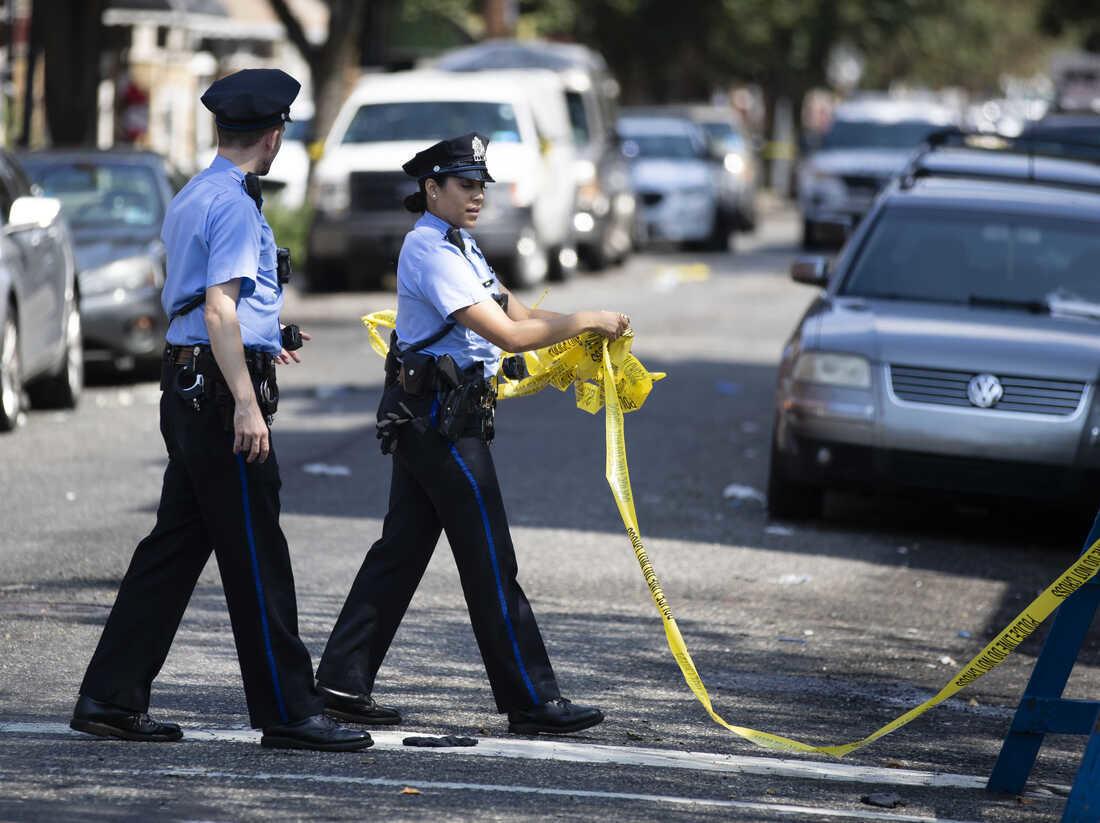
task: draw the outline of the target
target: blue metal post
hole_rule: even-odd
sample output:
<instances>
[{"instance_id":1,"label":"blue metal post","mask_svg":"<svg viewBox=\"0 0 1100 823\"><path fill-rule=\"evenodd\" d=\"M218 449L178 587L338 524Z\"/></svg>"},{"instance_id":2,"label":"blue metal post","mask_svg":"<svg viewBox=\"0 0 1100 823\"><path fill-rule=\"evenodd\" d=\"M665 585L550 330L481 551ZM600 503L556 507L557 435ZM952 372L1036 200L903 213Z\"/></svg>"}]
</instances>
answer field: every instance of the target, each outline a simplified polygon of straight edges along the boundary
<instances>
[{"instance_id":1,"label":"blue metal post","mask_svg":"<svg viewBox=\"0 0 1100 823\"><path fill-rule=\"evenodd\" d=\"M1049 732L1087 734L1093 730L1097 717L1096 711L1100 704L1062 700L1061 696L1100 602L1100 584L1095 578L1060 605L1036 663L987 785L989 792L1021 793L1033 766L1045 734ZM1098 513L1085 543L1085 551L1100 538L1100 513Z\"/></svg>"},{"instance_id":2,"label":"blue metal post","mask_svg":"<svg viewBox=\"0 0 1100 823\"><path fill-rule=\"evenodd\" d=\"M1061 823L1097 823L1100 819L1100 725L1094 727L1064 811Z\"/></svg>"}]
</instances>

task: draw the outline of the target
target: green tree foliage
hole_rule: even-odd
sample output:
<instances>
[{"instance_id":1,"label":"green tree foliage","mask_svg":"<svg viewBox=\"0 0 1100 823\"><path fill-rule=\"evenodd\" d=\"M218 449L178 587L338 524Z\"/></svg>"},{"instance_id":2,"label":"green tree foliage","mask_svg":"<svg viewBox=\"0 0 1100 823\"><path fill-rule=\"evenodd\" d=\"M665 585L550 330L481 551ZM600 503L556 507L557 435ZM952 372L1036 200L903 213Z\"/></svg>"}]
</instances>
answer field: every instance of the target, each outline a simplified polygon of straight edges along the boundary
<instances>
[{"instance_id":1,"label":"green tree foliage","mask_svg":"<svg viewBox=\"0 0 1100 823\"><path fill-rule=\"evenodd\" d=\"M808 88L825 85L829 54L842 42L862 53L866 64L864 86L879 88L894 81L968 87L978 90L993 90L1001 73L1030 73L1048 44L1036 30L1040 3L1078 3L1094 5L1093 0L811 0L591 0L530 0L520 6L541 34L579 40L603 52L623 84L627 101L658 101L704 95L718 85L732 81L757 82L771 92L797 98Z\"/></svg>"},{"instance_id":2,"label":"green tree foliage","mask_svg":"<svg viewBox=\"0 0 1100 823\"><path fill-rule=\"evenodd\" d=\"M1043 32L1056 37L1068 35L1089 51L1100 52L1100 7L1095 0L1042 0L1040 12L1040 24Z\"/></svg>"}]
</instances>

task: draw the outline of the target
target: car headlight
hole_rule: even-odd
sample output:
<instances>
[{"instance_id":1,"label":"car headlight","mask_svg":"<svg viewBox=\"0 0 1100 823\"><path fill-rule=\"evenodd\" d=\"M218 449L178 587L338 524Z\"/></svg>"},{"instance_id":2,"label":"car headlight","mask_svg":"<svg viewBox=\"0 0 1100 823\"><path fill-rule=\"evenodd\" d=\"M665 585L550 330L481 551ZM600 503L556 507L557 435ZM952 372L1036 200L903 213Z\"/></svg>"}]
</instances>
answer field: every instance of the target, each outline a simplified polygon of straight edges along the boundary
<instances>
[{"instance_id":1,"label":"car headlight","mask_svg":"<svg viewBox=\"0 0 1100 823\"><path fill-rule=\"evenodd\" d=\"M798 356L793 371L794 380L818 384L854 388L870 388L871 384L870 362L862 356L842 354L810 352L804 352Z\"/></svg>"},{"instance_id":2,"label":"car headlight","mask_svg":"<svg viewBox=\"0 0 1100 823\"><path fill-rule=\"evenodd\" d=\"M79 276L81 291L86 295L101 294L119 289L132 290L147 287L160 287L163 282L161 268L155 260L145 256L120 259L102 266L82 271Z\"/></svg>"},{"instance_id":3,"label":"car headlight","mask_svg":"<svg viewBox=\"0 0 1100 823\"><path fill-rule=\"evenodd\" d=\"M739 154L733 153L729 153L725 155L723 163L726 170L731 174L738 176L742 175L746 168L745 160Z\"/></svg>"}]
</instances>

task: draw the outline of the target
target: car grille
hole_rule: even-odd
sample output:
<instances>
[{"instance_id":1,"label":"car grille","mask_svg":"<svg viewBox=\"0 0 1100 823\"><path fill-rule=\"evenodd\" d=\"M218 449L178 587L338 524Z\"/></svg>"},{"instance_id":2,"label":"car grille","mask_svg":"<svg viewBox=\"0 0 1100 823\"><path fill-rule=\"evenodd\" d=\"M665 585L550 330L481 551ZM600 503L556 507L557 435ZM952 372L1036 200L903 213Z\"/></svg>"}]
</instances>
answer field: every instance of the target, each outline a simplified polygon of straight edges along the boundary
<instances>
[{"instance_id":1,"label":"car grille","mask_svg":"<svg viewBox=\"0 0 1100 823\"><path fill-rule=\"evenodd\" d=\"M996 375L1005 390L1002 399L987 411L994 412L1020 412L1048 415L1070 415L1078 408L1086 385L1084 382L1031 377ZM978 373L969 371L958 371L891 365L891 387L898 398L909 402L974 408L968 398L968 383Z\"/></svg>"},{"instance_id":2,"label":"car grille","mask_svg":"<svg viewBox=\"0 0 1100 823\"><path fill-rule=\"evenodd\" d=\"M861 194L869 196L875 196L886 181L881 178L873 176L857 175L842 176L843 183L851 193Z\"/></svg>"},{"instance_id":3,"label":"car grille","mask_svg":"<svg viewBox=\"0 0 1100 823\"><path fill-rule=\"evenodd\" d=\"M647 206L654 206L661 202L663 195L661 192L642 192L640 193L643 204Z\"/></svg>"},{"instance_id":4,"label":"car grille","mask_svg":"<svg viewBox=\"0 0 1100 823\"><path fill-rule=\"evenodd\" d=\"M401 172L352 172L349 179L350 197L350 208L354 211L390 211L400 207L404 197L417 191L417 182Z\"/></svg>"}]
</instances>

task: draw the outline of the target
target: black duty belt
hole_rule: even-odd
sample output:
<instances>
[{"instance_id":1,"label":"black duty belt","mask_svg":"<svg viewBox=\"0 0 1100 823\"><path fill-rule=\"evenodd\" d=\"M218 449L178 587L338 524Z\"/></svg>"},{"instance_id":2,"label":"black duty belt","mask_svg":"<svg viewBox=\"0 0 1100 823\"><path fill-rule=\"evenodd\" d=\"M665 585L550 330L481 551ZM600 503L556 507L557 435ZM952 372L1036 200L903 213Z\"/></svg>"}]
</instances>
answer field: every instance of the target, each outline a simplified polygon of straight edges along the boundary
<instances>
[{"instance_id":1,"label":"black duty belt","mask_svg":"<svg viewBox=\"0 0 1100 823\"><path fill-rule=\"evenodd\" d=\"M204 360L215 360L211 347L207 344L180 345L168 344L165 350L165 359L177 365L189 365L193 366ZM274 361L274 355L260 350L244 348L244 357L246 364L250 371L265 371Z\"/></svg>"}]
</instances>

